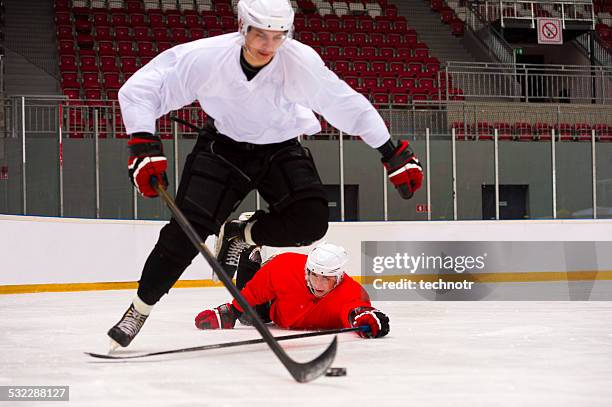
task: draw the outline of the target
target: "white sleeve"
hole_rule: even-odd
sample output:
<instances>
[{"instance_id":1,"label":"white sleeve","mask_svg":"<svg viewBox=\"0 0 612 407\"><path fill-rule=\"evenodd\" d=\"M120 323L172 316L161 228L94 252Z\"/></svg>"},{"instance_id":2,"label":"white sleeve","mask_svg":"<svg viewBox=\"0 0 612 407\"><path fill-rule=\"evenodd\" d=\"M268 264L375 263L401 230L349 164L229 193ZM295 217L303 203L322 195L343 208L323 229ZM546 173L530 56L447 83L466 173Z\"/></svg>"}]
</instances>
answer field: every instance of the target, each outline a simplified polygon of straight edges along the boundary
<instances>
[{"instance_id":1,"label":"white sleeve","mask_svg":"<svg viewBox=\"0 0 612 407\"><path fill-rule=\"evenodd\" d=\"M119 101L123 120L128 134L143 132L155 133L155 123L156 119L172 110L178 109L195 101L197 89L205 83L207 74L197 62L199 53L184 46L178 46L163 52L134 74L121 88L119 92Z\"/></svg>"},{"instance_id":2,"label":"white sleeve","mask_svg":"<svg viewBox=\"0 0 612 407\"><path fill-rule=\"evenodd\" d=\"M301 61L298 77L291 81L287 88L289 97L299 103L322 115L333 126L351 135L358 135L369 145L374 148L379 147L391 138L389 132L382 118L373 106L364 96L357 92L326 67L318 54L309 47L302 45L295 51L300 51Z\"/></svg>"}]
</instances>

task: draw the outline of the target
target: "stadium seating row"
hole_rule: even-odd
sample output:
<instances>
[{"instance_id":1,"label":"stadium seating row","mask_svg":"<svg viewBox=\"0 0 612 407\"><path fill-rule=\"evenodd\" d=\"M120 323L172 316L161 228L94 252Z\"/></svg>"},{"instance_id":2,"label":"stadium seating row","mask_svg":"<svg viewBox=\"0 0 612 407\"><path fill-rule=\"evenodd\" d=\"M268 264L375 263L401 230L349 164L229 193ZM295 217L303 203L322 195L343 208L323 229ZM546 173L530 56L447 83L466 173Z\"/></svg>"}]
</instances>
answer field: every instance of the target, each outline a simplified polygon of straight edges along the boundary
<instances>
[{"instance_id":1,"label":"stadium seating row","mask_svg":"<svg viewBox=\"0 0 612 407\"><path fill-rule=\"evenodd\" d=\"M180 43L236 30L236 18L217 11L231 9L236 5L227 1L214 1L204 8L203 3L175 2L148 2L136 4L130 0L123 3L124 8L119 8L118 2L73 0L72 8L67 9L56 2L56 18L63 91L69 98L114 99L121 84L138 69L160 52ZM380 8L382 13L374 18L367 14L320 15L317 11L327 3L317 0L309 12L307 1L296 1L300 8L295 18L296 38L317 50L328 65L357 90L379 104L396 103L403 104L413 100L439 100L438 82L439 60L430 56L427 44L418 42L416 31L408 26L405 18L397 16L397 9L384 1L378 2L367 1L362 4L364 8ZM450 88L449 93L454 98L462 98L462 91ZM446 98L447 80L443 78L441 84ZM372 87L372 80L379 83Z\"/></svg>"}]
</instances>

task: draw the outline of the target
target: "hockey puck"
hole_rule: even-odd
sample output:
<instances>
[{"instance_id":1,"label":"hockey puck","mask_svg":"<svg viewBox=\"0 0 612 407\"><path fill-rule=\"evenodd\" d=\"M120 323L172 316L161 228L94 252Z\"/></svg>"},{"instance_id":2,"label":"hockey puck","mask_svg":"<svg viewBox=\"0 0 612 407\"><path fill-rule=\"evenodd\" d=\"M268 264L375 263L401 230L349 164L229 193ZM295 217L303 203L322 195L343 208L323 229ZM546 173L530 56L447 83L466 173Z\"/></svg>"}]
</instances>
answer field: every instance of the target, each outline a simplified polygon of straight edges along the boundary
<instances>
[{"instance_id":1,"label":"hockey puck","mask_svg":"<svg viewBox=\"0 0 612 407\"><path fill-rule=\"evenodd\" d=\"M325 376L346 376L347 372L346 368L342 367L331 367L333 368L329 368L325 374Z\"/></svg>"}]
</instances>

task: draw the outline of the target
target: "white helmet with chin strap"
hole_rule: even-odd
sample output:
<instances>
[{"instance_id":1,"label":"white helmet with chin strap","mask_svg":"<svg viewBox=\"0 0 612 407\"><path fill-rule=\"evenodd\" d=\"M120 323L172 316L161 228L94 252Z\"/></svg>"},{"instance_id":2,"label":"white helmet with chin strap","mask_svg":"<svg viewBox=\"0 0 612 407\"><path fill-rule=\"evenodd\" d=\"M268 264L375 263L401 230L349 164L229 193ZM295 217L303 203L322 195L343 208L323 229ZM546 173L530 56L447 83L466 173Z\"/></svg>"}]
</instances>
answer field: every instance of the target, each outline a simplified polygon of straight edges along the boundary
<instances>
[{"instance_id":1,"label":"white helmet with chin strap","mask_svg":"<svg viewBox=\"0 0 612 407\"><path fill-rule=\"evenodd\" d=\"M322 242L315 247L309 254L307 258L305 270L306 283L310 291L314 293L309 277L309 273L312 273L327 277L332 276L336 278L336 282L334 288L341 282L345 271L345 266L348 261L348 256L344 248L327 242Z\"/></svg>"},{"instance_id":2,"label":"white helmet with chin strap","mask_svg":"<svg viewBox=\"0 0 612 407\"><path fill-rule=\"evenodd\" d=\"M254 27L265 30L282 31L287 31L287 38L291 38L293 33L294 10L289 0L240 0L237 7L240 32L245 36L249 27Z\"/></svg>"}]
</instances>

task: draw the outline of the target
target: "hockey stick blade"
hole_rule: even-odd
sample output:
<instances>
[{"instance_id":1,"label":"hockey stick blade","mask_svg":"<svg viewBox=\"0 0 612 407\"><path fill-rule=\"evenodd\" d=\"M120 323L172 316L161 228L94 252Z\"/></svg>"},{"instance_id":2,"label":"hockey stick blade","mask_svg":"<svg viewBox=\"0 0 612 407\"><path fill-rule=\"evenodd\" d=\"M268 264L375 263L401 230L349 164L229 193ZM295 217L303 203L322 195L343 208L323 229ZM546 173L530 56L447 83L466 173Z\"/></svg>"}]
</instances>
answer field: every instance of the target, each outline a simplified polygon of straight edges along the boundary
<instances>
[{"instance_id":1,"label":"hockey stick blade","mask_svg":"<svg viewBox=\"0 0 612 407\"><path fill-rule=\"evenodd\" d=\"M284 350L278 343L254 310L225 273L218 261L212 254L202 239L165 189L157 181L157 177L151 177L151 183L171 212L183 231L206 260L227 289L243 310L251 316L253 324L270 348L296 381L302 383L310 381L324 374L332 363L335 357L337 349L337 337L335 337L326 350L314 360L304 363L299 363L290 358Z\"/></svg>"},{"instance_id":2,"label":"hockey stick blade","mask_svg":"<svg viewBox=\"0 0 612 407\"><path fill-rule=\"evenodd\" d=\"M192 352L236 347L246 345L265 343L263 338L254 339L205 345L193 347L181 348L169 350L153 352L135 355L118 355L100 354L88 352L83 353L95 358L111 360L121 360L147 358L147 357L167 355ZM357 327L318 331L274 337L276 341L280 341L297 339L341 333L361 331L364 332L370 331L368 326Z\"/></svg>"}]
</instances>

